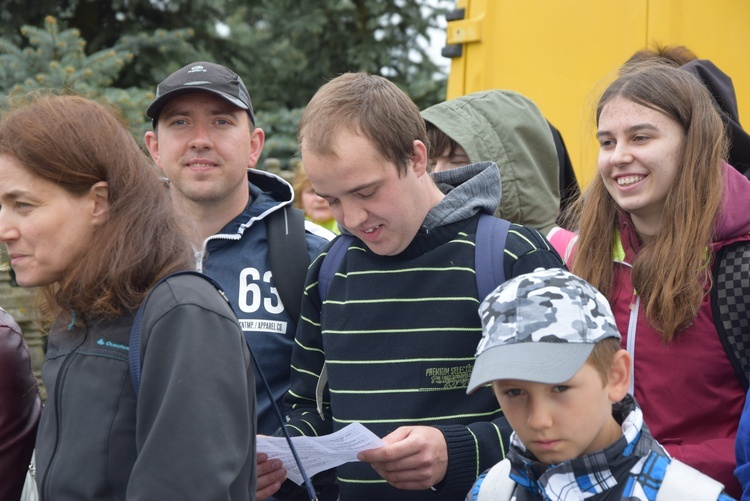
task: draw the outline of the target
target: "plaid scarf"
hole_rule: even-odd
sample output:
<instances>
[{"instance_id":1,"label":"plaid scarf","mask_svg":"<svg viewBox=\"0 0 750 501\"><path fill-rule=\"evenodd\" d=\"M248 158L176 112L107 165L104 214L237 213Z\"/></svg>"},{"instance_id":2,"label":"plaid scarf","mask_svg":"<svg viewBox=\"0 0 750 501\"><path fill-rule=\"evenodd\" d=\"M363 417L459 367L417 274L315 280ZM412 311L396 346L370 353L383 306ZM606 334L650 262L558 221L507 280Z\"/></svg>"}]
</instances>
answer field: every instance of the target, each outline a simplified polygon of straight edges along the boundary
<instances>
[{"instance_id":1,"label":"plaid scarf","mask_svg":"<svg viewBox=\"0 0 750 501\"><path fill-rule=\"evenodd\" d=\"M670 460L666 452L652 437L643 420L642 411L630 394L613 406L613 415L622 425L623 435L609 447L585 456L550 466L539 463L514 433L511 438L511 446L508 456L512 466L511 477L523 488L517 489L513 499L517 501L540 499L555 501L588 499L595 500L620 499L653 501Z\"/></svg>"}]
</instances>

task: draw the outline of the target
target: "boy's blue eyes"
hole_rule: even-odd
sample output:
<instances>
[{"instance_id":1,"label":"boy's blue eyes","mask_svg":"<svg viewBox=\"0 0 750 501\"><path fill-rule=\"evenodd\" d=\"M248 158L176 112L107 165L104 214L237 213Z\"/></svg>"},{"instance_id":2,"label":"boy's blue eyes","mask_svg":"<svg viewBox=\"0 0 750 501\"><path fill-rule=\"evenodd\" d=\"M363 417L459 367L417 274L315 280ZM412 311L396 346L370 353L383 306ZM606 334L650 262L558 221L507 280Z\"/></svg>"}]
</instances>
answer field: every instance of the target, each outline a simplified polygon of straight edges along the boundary
<instances>
[{"instance_id":1,"label":"boy's blue eyes","mask_svg":"<svg viewBox=\"0 0 750 501\"><path fill-rule=\"evenodd\" d=\"M503 391L507 396L511 397L515 397L520 396L524 394L524 390L517 388L513 388ZM561 393L569 390L571 386L565 385L556 385L552 387L552 391L556 393Z\"/></svg>"}]
</instances>

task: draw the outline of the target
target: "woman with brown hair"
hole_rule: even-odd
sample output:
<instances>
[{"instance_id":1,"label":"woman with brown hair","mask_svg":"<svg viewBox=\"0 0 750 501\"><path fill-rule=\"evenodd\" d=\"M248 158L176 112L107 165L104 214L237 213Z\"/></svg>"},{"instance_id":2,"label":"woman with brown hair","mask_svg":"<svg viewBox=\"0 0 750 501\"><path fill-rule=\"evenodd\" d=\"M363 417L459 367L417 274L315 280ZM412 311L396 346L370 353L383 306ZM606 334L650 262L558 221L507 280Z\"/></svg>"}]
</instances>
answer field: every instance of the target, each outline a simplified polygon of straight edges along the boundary
<instances>
[{"instance_id":1,"label":"woman with brown hair","mask_svg":"<svg viewBox=\"0 0 750 501\"><path fill-rule=\"evenodd\" d=\"M596 112L599 175L588 188L578 207L578 240L570 269L603 292L611 303L624 343L634 360L631 391L642 406L645 420L655 437L671 455L722 482L729 493L737 497L740 488L733 474L735 463L734 442L746 394L717 333L711 307L712 269L718 249L737 242L750 240L750 182L725 162L727 143L722 120L705 87L691 73L661 64L629 64L601 96Z\"/></svg>"},{"instance_id":2,"label":"woman with brown hair","mask_svg":"<svg viewBox=\"0 0 750 501\"><path fill-rule=\"evenodd\" d=\"M180 229L168 195L152 166L114 113L101 104L74 96L43 96L6 114L0 124L0 241L5 245L19 285L42 289L44 310L53 319L42 376L49 395L43 411L36 444L37 481L42 499L146 499L247 500L255 490L255 406L253 368L245 340L229 305L205 279L189 274L163 277L192 267L191 247ZM140 322L142 375L139 393L135 392L128 366L130 336L135 311L151 291Z\"/></svg>"}]
</instances>

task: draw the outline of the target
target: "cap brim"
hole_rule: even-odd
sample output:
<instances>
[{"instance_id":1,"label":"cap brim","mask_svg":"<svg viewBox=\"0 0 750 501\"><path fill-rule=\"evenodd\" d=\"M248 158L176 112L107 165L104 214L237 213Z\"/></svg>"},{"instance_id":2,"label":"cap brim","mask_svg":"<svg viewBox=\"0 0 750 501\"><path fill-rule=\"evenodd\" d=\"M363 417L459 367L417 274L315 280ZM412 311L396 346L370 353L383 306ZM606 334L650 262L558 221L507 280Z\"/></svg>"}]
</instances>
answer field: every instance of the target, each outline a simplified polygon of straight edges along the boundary
<instances>
[{"instance_id":1,"label":"cap brim","mask_svg":"<svg viewBox=\"0 0 750 501\"><path fill-rule=\"evenodd\" d=\"M172 90L160 96L149 105L146 111L147 117L153 120L157 119L163 107L171 100L185 94L197 92L203 92L213 94L231 103L241 109L248 110L248 106L241 101L228 94L217 90L204 88L200 86L184 86Z\"/></svg>"},{"instance_id":2,"label":"cap brim","mask_svg":"<svg viewBox=\"0 0 750 501\"><path fill-rule=\"evenodd\" d=\"M591 343L563 343L526 342L492 347L481 353L476 359L470 378L467 390L467 394L471 393L481 386L499 379L508 379L528 381L549 384L558 384L566 381L573 377L587 360L595 345Z\"/></svg>"}]
</instances>

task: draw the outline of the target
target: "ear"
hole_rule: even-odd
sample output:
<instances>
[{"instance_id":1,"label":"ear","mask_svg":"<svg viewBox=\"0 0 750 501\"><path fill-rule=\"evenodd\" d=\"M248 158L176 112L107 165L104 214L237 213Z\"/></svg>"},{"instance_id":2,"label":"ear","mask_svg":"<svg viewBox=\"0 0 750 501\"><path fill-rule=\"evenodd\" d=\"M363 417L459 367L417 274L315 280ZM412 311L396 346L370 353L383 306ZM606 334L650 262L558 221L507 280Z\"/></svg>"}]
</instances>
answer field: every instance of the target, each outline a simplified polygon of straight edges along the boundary
<instances>
[{"instance_id":1,"label":"ear","mask_svg":"<svg viewBox=\"0 0 750 501\"><path fill-rule=\"evenodd\" d=\"M421 176L427 172L428 161L427 150L425 144L418 140L413 140L413 150L414 152L411 159L412 161L412 167L417 175L417 176Z\"/></svg>"},{"instance_id":2,"label":"ear","mask_svg":"<svg viewBox=\"0 0 750 501\"><path fill-rule=\"evenodd\" d=\"M614 403L621 401L626 395L629 388L631 373L631 356L626 350L620 349L615 353L612 365L609 374L609 380L607 385L608 391L608 399Z\"/></svg>"},{"instance_id":3,"label":"ear","mask_svg":"<svg viewBox=\"0 0 750 501\"><path fill-rule=\"evenodd\" d=\"M257 127L252 130L251 135L251 153L248 164L248 168L255 168L258 160L260 156L264 145L265 137L264 131Z\"/></svg>"},{"instance_id":4,"label":"ear","mask_svg":"<svg viewBox=\"0 0 750 501\"><path fill-rule=\"evenodd\" d=\"M162 167L159 163L159 156L158 139L157 135L155 131L147 131L144 136L144 142L149 152L152 159L157 166Z\"/></svg>"},{"instance_id":5,"label":"ear","mask_svg":"<svg viewBox=\"0 0 750 501\"><path fill-rule=\"evenodd\" d=\"M103 223L107 218L110 205L108 197L109 193L108 183L105 181L100 181L91 186L89 193L89 197L91 201L91 212L92 220L96 225Z\"/></svg>"}]
</instances>

